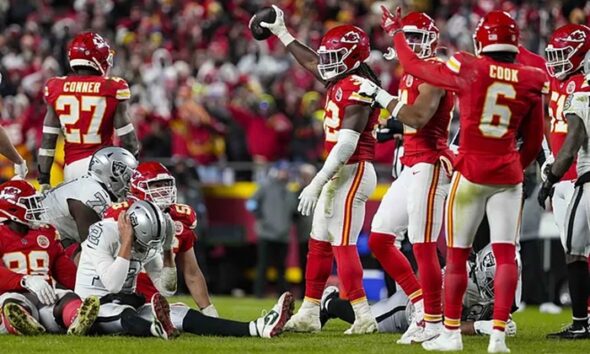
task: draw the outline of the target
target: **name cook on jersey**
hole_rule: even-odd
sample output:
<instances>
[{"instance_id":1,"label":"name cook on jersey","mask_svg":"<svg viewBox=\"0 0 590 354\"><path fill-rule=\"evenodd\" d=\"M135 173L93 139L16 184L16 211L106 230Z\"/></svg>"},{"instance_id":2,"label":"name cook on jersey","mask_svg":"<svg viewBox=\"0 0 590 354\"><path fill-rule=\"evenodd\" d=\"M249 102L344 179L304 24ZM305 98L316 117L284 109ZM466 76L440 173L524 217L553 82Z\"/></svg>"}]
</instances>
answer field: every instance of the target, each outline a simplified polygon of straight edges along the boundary
<instances>
[{"instance_id":1,"label":"name cook on jersey","mask_svg":"<svg viewBox=\"0 0 590 354\"><path fill-rule=\"evenodd\" d=\"M63 93L95 93L97 94L100 93L101 82L64 82L63 87Z\"/></svg>"},{"instance_id":2,"label":"name cook on jersey","mask_svg":"<svg viewBox=\"0 0 590 354\"><path fill-rule=\"evenodd\" d=\"M489 70L489 76L494 79L504 80L505 81L518 82L518 69L513 69L494 65L490 65Z\"/></svg>"}]
</instances>

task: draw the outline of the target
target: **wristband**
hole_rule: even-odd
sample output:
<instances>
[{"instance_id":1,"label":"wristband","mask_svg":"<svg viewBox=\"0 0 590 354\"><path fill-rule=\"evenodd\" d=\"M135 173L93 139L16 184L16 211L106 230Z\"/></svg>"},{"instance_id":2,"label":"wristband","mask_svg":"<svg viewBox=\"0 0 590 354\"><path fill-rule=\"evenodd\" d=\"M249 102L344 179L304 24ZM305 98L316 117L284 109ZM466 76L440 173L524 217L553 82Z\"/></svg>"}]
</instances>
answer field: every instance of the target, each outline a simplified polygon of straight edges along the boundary
<instances>
[{"instance_id":1,"label":"wristband","mask_svg":"<svg viewBox=\"0 0 590 354\"><path fill-rule=\"evenodd\" d=\"M42 131L42 133L47 134L58 135L61 133L61 129L59 127L43 126Z\"/></svg>"},{"instance_id":2,"label":"wristband","mask_svg":"<svg viewBox=\"0 0 590 354\"><path fill-rule=\"evenodd\" d=\"M38 152L39 157L40 156L53 157L55 156L55 149L48 149L40 148Z\"/></svg>"},{"instance_id":3,"label":"wristband","mask_svg":"<svg viewBox=\"0 0 590 354\"><path fill-rule=\"evenodd\" d=\"M399 101L396 105L392 111L392 116L397 119L397 115L398 115L400 110L405 106L405 103Z\"/></svg>"},{"instance_id":4,"label":"wristband","mask_svg":"<svg viewBox=\"0 0 590 354\"><path fill-rule=\"evenodd\" d=\"M122 127L115 129L116 135L119 137L125 135L134 131L134 126L130 123Z\"/></svg>"},{"instance_id":5,"label":"wristband","mask_svg":"<svg viewBox=\"0 0 590 354\"><path fill-rule=\"evenodd\" d=\"M287 31L285 31L277 36L279 39L283 44L286 47L296 39Z\"/></svg>"},{"instance_id":6,"label":"wristband","mask_svg":"<svg viewBox=\"0 0 590 354\"><path fill-rule=\"evenodd\" d=\"M386 108L387 108L389 104L395 97L390 94L385 90L381 89L380 88L375 96L375 100L381 107Z\"/></svg>"}]
</instances>

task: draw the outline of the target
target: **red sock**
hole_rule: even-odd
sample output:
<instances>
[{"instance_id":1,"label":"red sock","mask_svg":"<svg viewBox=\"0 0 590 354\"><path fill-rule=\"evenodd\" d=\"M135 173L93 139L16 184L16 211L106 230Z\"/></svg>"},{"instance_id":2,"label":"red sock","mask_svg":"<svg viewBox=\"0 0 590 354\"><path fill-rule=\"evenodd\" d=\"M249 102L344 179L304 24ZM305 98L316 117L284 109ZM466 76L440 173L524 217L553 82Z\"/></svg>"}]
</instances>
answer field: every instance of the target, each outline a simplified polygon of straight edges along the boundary
<instances>
[{"instance_id":1,"label":"red sock","mask_svg":"<svg viewBox=\"0 0 590 354\"><path fill-rule=\"evenodd\" d=\"M438 260L436 243L432 242L426 243L414 243L413 250L418 266L420 277L420 283L423 289L424 305L424 321L434 323L442 321L442 278L440 265Z\"/></svg>"},{"instance_id":2,"label":"red sock","mask_svg":"<svg viewBox=\"0 0 590 354\"><path fill-rule=\"evenodd\" d=\"M363 270L356 245L352 245L348 246L336 246L332 248L336 259L338 274L343 287L347 294L349 302L353 303L357 300L361 300L366 297L362 282Z\"/></svg>"},{"instance_id":3,"label":"red sock","mask_svg":"<svg viewBox=\"0 0 590 354\"><path fill-rule=\"evenodd\" d=\"M444 286L445 290L444 307L444 323L445 327L451 330L459 330L462 310L462 302L468 283L466 262L469 256L471 249L448 247L447 254L447 264L445 272Z\"/></svg>"},{"instance_id":4,"label":"red sock","mask_svg":"<svg viewBox=\"0 0 590 354\"><path fill-rule=\"evenodd\" d=\"M371 232L368 243L371 251L375 256L389 276L395 280L410 299L414 303L422 299L422 289L415 275L409 262L400 250L395 247L395 236L375 232Z\"/></svg>"},{"instance_id":5,"label":"red sock","mask_svg":"<svg viewBox=\"0 0 590 354\"><path fill-rule=\"evenodd\" d=\"M305 297L307 300L319 303L327 280L330 275L332 270L333 258L332 247L329 242L318 241L310 238L308 245L307 263L305 276L306 282Z\"/></svg>"},{"instance_id":6,"label":"red sock","mask_svg":"<svg viewBox=\"0 0 590 354\"><path fill-rule=\"evenodd\" d=\"M494 243L492 246L494 256L496 260L496 273L494 279L494 295L495 297L493 315L493 328L499 330L504 331L505 326L508 319L514 302L515 292L518 280L518 272L515 257L516 253L516 249L515 245L504 243Z\"/></svg>"},{"instance_id":7,"label":"red sock","mask_svg":"<svg viewBox=\"0 0 590 354\"><path fill-rule=\"evenodd\" d=\"M78 310L82 304L82 300L79 298L75 298L77 299L73 299L63 306L62 314L62 318L65 326L68 327L72 324L77 315L78 311Z\"/></svg>"}]
</instances>

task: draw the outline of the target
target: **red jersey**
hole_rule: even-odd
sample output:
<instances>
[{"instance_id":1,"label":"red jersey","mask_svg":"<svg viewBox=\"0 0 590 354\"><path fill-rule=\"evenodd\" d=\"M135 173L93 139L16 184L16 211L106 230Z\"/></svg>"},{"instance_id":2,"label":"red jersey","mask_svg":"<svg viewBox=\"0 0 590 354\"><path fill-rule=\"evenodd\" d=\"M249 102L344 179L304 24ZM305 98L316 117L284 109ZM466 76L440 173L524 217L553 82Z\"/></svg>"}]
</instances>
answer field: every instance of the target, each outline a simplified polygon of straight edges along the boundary
<instances>
[{"instance_id":1,"label":"red jersey","mask_svg":"<svg viewBox=\"0 0 590 354\"><path fill-rule=\"evenodd\" d=\"M545 59L541 56L530 51L521 45L519 45L519 51L516 57L516 62L520 63L524 65L534 67L539 69L546 73L546 63Z\"/></svg>"},{"instance_id":2,"label":"red jersey","mask_svg":"<svg viewBox=\"0 0 590 354\"><path fill-rule=\"evenodd\" d=\"M356 75L349 75L332 84L328 89L326 100L324 119L325 143L325 151L328 155L337 142L338 137L345 114L345 110L348 106L361 105L369 107L373 100L359 94L358 90L361 83ZM361 134L355 151L348 161L348 163L355 163L361 161L374 161L376 140L373 133L377 127L380 109L373 109L370 114L366 127Z\"/></svg>"},{"instance_id":3,"label":"red jersey","mask_svg":"<svg viewBox=\"0 0 590 354\"><path fill-rule=\"evenodd\" d=\"M543 137L543 96L548 90L545 73L538 69L518 63L497 62L486 56L475 56L461 52L454 55L445 64L438 62L420 60L406 43L404 35L400 32L394 36L394 44L400 61L405 71L434 85L456 92L459 99L460 121L461 132L458 156L455 161L455 169L471 182L480 184L501 185L513 185L523 182L523 169L534 160L540 150ZM518 135L524 137L520 151L516 145Z\"/></svg>"},{"instance_id":4,"label":"red jersey","mask_svg":"<svg viewBox=\"0 0 590 354\"><path fill-rule=\"evenodd\" d=\"M113 145L114 119L117 106L120 102L130 99L130 92L127 82L121 78L84 75L72 75L61 77L55 77L48 80L44 89L45 102L54 109L59 119L65 142L64 149L66 164L91 156L97 149Z\"/></svg>"},{"instance_id":5,"label":"red jersey","mask_svg":"<svg viewBox=\"0 0 590 354\"><path fill-rule=\"evenodd\" d=\"M175 254L182 253L189 251L193 248L194 243L196 239L195 229L197 224L197 218L196 213L192 207L184 204L173 204L166 212L170 215L175 224L175 238L173 242L173 251ZM152 296L157 290L149 277L145 272L141 272L138 277L136 291L140 294L144 295L148 302ZM120 213L125 212L129 207L129 203L125 201L120 203L113 204L105 211L103 219L110 218L118 219Z\"/></svg>"},{"instance_id":6,"label":"red jersey","mask_svg":"<svg viewBox=\"0 0 590 354\"><path fill-rule=\"evenodd\" d=\"M551 117L550 142L552 151L555 156L559 153L565 141L567 133L567 122L563 113L564 104L567 96L575 92L589 92L590 88L582 73L578 72L561 81L554 78L551 79L550 91L549 112ZM576 163L573 163L564 175L561 180L574 180L577 178Z\"/></svg>"},{"instance_id":7,"label":"red jersey","mask_svg":"<svg viewBox=\"0 0 590 354\"><path fill-rule=\"evenodd\" d=\"M4 224L0 224L0 256L2 260L0 267L0 294L7 292L22 292L27 291L19 284L24 275L36 275L43 276L49 281L55 280L68 289L75 289L76 267L72 260L66 256L59 240L59 234L53 226L44 226L37 229L32 229L24 236L16 233Z\"/></svg>"},{"instance_id":8,"label":"red jersey","mask_svg":"<svg viewBox=\"0 0 590 354\"><path fill-rule=\"evenodd\" d=\"M437 110L427 124L418 131L411 127L404 125L404 155L399 160L405 165L410 167L418 163L425 163L434 164L442 154L448 158L452 158L453 154L448 147L448 141L449 127L454 104L454 93L447 91L441 99ZM401 101L407 104L412 105L419 95L419 87L426 82L404 72L400 82L398 95Z\"/></svg>"}]
</instances>

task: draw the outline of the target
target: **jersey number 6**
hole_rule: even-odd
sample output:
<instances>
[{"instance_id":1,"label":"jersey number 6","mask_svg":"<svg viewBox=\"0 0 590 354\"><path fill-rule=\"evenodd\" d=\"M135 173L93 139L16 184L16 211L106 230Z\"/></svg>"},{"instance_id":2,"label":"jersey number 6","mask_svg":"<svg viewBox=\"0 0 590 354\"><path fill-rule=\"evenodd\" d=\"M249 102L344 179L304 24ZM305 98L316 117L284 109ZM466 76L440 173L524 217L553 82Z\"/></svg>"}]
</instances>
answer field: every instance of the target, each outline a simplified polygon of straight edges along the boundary
<instances>
[{"instance_id":1,"label":"jersey number 6","mask_svg":"<svg viewBox=\"0 0 590 354\"><path fill-rule=\"evenodd\" d=\"M516 99L516 91L513 86L510 84L499 82L495 82L488 87L488 88L479 127L480 132L486 137L501 138L507 133L512 113L507 105L498 104L497 101L499 96L509 99ZM498 117L498 120L494 121L494 117Z\"/></svg>"}]
</instances>

